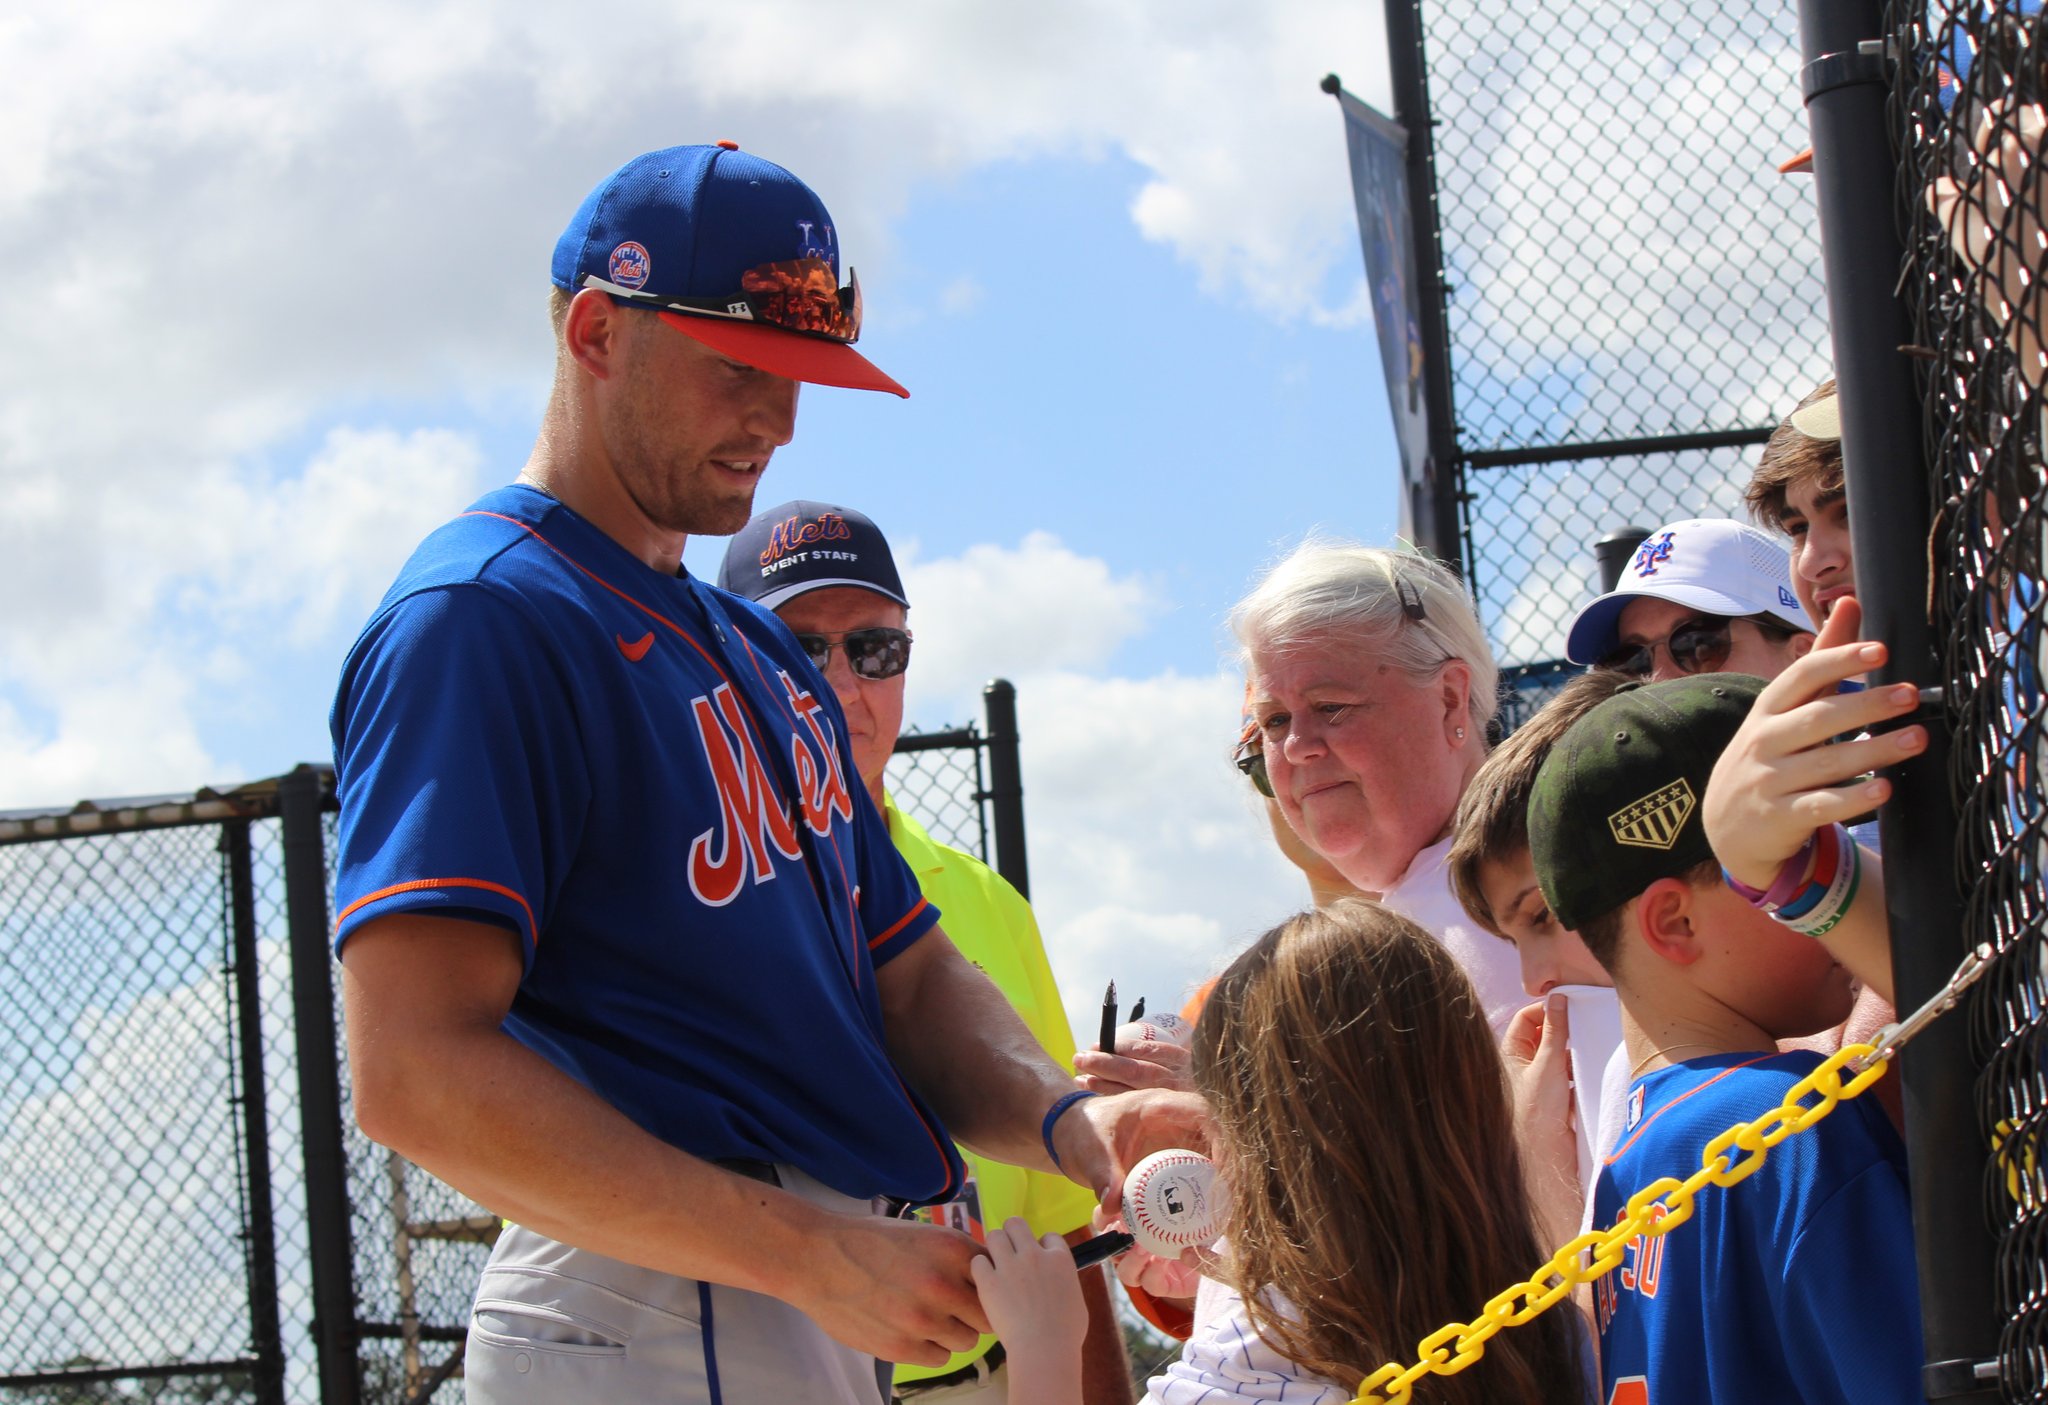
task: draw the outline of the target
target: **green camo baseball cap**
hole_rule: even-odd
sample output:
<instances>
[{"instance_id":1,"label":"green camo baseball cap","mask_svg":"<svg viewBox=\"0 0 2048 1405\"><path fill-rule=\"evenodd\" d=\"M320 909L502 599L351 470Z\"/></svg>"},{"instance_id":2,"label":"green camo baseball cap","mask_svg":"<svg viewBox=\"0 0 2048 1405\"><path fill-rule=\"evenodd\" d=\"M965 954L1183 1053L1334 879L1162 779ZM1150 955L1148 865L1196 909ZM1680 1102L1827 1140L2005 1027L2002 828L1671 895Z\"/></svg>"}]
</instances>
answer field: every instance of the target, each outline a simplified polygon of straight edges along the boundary
<instances>
[{"instance_id":1,"label":"green camo baseball cap","mask_svg":"<svg viewBox=\"0 0 2048 1405\"><path fill-rule=\"evenodd\" d=\"M1559 923L1569 929L1623 906L1659 878L1675 876L1713 857L1698 810L1713 766L1748 714L1764 682L1746 673L1699 674L1653 684L1629 684L1582 717L1554 746L1539 771L1529 802L1528 827L1534 868L1545 899Z\"/></svg>"}]
</instances>

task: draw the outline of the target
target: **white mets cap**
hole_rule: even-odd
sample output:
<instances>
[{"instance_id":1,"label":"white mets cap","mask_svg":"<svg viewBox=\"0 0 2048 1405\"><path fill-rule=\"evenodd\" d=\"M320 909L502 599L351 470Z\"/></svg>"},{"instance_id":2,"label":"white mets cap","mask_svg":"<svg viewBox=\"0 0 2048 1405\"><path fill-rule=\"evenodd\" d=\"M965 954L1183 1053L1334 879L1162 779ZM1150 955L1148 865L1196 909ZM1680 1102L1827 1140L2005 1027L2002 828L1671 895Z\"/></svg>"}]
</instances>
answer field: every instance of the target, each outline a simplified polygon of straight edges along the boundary
<instances>
[{"instance_id":1,"label":"white mets cap","mask_svg":"<svg viewBox=\"0 0 2048 1405\"><path fill-rule=\"evenodd\" d=\"M1767 614L1792 629L1811 632L1816 629L1791 587L1789 551L1783 541L1749 524L1729 519L1688 519L1666 524L1650 532L1622 573L1616 588L1581 609L1570 626L1566 651L1570 662L1593 664L1617 650L1619 617L1630 601L1643 596L1664 599L1708 613L1733 618Z\"/></svg>"}]
</instances>

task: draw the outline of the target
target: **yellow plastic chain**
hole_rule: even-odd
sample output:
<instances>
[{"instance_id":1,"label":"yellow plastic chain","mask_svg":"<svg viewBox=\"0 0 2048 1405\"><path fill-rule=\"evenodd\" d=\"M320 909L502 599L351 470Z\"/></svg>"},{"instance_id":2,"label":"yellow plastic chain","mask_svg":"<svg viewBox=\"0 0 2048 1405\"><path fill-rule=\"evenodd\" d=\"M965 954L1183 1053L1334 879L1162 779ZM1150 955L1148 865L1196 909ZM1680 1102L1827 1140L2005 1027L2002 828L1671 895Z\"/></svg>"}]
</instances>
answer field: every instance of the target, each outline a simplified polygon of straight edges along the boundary
<instances>
[{"instance_id":1,"label":"yellow plastic chain","mask_svg":"<svg viewBox=\"0 0 2048 1405\"><path fill-rule=\"evenodd\" d=\"M1521 1326L1568 1297L1576 1286L1594 1282L1622 1264L1629 1240L1657 1238L1686 1221L1693 1213L1695 1196L1708 1185L1731 1187L1760 1169L1770 1148L1821 1121L1841 1101L1859 1096L1882 1076L1889 1060L1874 1056L1845 1083L1839 1075L1846 1064L1877 1054L1893 1041L1886 1039L1877 1046L1860 1044L1843 1047L1785 1093L1780 1105L1717 1136L1703 1151L1701 1169L1682 1182L1672 1177L1661 1178L1630 1196L1622 1219L1610 1230L1585 1232L1569 1242L1529 1279L1490 1299L1473 1323L1451 1323L1421 1340L1413 1365L1386 1364L1363 1380L1352 1405L1409 1405L1414 1384L1426 1375L1448 1376L1461 1371L1483 1357L1486 1342L1505 1326ZM1819 1102L1806 1104L1809 1095L1818 1095ZM1748 1154L1731 1160L1734 1149Z\"/></svg>"}]
</instances>

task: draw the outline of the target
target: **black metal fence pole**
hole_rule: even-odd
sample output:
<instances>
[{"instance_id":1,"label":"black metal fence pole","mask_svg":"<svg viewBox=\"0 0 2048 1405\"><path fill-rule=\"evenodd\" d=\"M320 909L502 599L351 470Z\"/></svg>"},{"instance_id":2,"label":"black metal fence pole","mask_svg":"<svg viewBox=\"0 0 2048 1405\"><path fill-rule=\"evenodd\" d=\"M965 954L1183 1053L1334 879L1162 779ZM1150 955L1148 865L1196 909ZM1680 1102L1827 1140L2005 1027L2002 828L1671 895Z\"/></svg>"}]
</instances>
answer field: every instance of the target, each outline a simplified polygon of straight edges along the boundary
<instances>
[{"instance_id":1,"label":"black metal fence pole","mask_svg":"<svg viewBox=\"0 0 2048 1405\"><path fill-rule=\"evenodd\" d=\"M301 1111L314 1317L322 1405L360 1405L360 1385L352 1245L340 1088L340 1073L330 954L323 810L328 774L302 766L278 782Z\"/></svg>"},{"instance_id":2,"label":"black metal fence pole","mask_svg":"<svg viewBox=\"0 0 2048 1405\"><path fill-rule=\"evenodd\" d=\"M1406 170L1418 284L1418 334L1422 345L1425 406L1429 431L1430 513L1426 519L1418 512L1415 526L1421 546L1470 579L1463 522L1463 479L1457 444L1443 257L1434 156L1433 121L1429 105L1420 0L1384 0L1395 119L1407 132Z\"/></svg>"},{"instance_id":3,"label":"black metal fence pole","mask_svg":"<svg viewBox=\"0 0 2048 1405\"><path fill-rule=\"evenodd\" d=\"M1891 660L1874 681L1925 683L1939 677L1928 605L1927 545L1932 509L1915 372L1901 348L1913 341L1909 312L1897 295L1904 252L1897 231L1901 203L1900 168L1886 120L1890 76L1882 0L1799 0L1803 86L1811 130L1858 591L1865 615L1864 635L1887 643ZM1996 1357L1999 1330L1993 1304L1994 1246L1981 1211L1986 1152L1972 1118L1974 1070L1965 1018L1952 1017L1933 1026L1900 1057L1927 1366L1923 1385L1930 1401L1996 1395L1974 1368ZM1962 911L1953 873L1957 823L1949 788L1947 729L1937 723L1928 752L1893 771L1894 793L1880 815L1898 1007L1913 1009L1944 984L1963 954Z\"/></svg>"},{"instance_id":4,"label":"black metal fence pole","mask_svg":"<svg viewBox=\"0 0 2048 1405\"><path fill-rule=\"evenodd\" d=\"M989 768L988 797L993 810L996 848L995 869L1029 900L1029 884L1025 837L1019 737L1014 686L1005 679L991 680L983 689Z\"/></svg>"},{"instance_id":5,"label":"black metal fence pole","mask_svg":"<svg viewBox=\"0 0 2048 1405\"><path fill-rule=\"evenodd\" d=\"M251 831L248 820L231 820L221 825L221 845L227 857L232 927L232 953L238 1022L239 1057L247 1195L247 1267L251 1309L251 1346L258 1363L253 1383L257 1405L284 1405L284 1357L280 1319L275 1222L268 1133L267 1091Z\"/></svg>"}]
</instances>

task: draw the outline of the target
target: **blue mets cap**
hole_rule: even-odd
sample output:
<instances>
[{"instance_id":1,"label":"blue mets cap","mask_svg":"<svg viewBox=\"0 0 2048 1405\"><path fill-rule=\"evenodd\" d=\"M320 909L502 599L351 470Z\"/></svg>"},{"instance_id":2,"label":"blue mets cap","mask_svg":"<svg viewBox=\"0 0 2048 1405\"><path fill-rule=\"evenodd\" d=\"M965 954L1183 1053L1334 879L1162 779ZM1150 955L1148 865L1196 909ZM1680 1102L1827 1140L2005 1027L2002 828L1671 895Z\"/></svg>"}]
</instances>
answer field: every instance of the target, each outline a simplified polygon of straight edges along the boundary
<instances>
[{"instance_id":1,"label":"blue mets cap","mask_svg":"<svg viewBox=\"0 0 2048 1405\"><path fill-rule=\"evenodd\" d=\"M886 537L867 516L853 509L799 499L759 513L731 538L719 570L719 587L774 610L810 590L844 585L869 590L909 607Z\"/></svg>"},{"instance_id":2,"label":"blue mets cap","mask_svg":"<svg viewBox=\"0 0 2048 1405\"><path fill-rule=\"evenodd\" d=\"M861 328L860 294L850 270L843 285L836 231L829 213L813 191L785 168L722 143L661 149L633 158L586 196L555 247L551 272L554 285L572 294L595 287L622 303L654 309L667 323L725 356L772 373L807 382L909 394L851 347Z\"/></svg>"}]
</instances>

